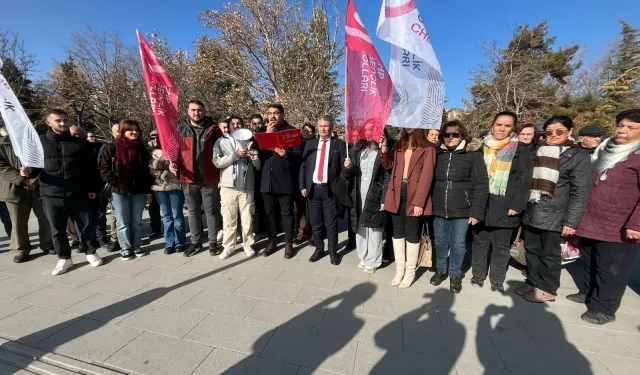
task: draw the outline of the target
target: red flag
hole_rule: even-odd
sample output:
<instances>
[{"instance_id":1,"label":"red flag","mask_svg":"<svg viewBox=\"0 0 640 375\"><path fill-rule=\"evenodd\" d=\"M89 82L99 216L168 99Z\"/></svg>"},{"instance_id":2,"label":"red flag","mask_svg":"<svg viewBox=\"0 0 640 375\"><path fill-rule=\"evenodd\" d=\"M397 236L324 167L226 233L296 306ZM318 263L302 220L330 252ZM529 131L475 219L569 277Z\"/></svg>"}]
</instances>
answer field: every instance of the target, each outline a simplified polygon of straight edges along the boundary
<instances>
[{"instance_id":1,"label":"red flag","mask_svg":"<svg viewBox=\"0 0 640 375\"><path fill-rule=\"evenodd\" d=\"M346 93L345 97L346 105L346 136L347 142L354 142L361 139L379 141L389 116L392 102L392 83L388 73L377 52L351 0L348 2L345 32L345 38L347 50L346 59Z\"/></svg>"},{"instance_id":2,"label":"red flag","mask_svg":"<svg viewBox=\"0 0 640 375\"><path fill-rule=\"evenodd\" d=\"M138 40L140 49L144 78L150 100L154 118L164 158L172 162L177 161L179 156L179 135L177 126L178 118L178 98L179 92L170 77L141 34L137 31Z\"/></svg>"}]
</instances>

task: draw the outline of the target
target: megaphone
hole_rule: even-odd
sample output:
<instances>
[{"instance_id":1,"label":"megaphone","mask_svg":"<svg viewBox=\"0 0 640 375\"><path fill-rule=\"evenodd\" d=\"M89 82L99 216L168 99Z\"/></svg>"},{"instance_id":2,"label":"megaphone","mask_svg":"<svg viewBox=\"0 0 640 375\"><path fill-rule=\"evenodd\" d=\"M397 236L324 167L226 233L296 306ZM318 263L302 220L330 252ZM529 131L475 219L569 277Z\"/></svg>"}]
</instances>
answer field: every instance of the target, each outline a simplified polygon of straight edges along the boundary
<instances>
[{"instance_id":1,"label":"megaphone","mask_svg":"<svg viewBox=\"0 0 640 375\"><path fill-rule=\"evenodd\" d=\"M244 151L248 151L251 146L253 142L253 132L249 129L245 128L241 128L233 131L231 137L237 141L241 150Z\"/></svg>"}]
</instances>

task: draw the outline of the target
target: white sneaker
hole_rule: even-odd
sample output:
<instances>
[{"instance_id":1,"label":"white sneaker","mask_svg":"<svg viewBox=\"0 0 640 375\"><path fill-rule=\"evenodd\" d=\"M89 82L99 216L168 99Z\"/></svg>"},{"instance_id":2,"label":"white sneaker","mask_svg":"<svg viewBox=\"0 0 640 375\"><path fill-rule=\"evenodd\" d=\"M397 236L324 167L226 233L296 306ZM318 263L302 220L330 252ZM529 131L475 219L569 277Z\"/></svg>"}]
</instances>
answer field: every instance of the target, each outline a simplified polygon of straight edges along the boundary
<instances>
[{"instance_id":1,"label":"white sneaker","mask_svg":"<svg viewBox=\"0 0 640 375\"><path fill-rule=\"evenodd\" d=\"M255 250L254 250L249 246L244 246L243 248L245 253L248 258L255 256L256 254Z\"/></svg>"},{"instance_id":2,"label":"white sneaker","mask_svg":"<svg viewBox=\"0 0 640 375\"><path fill-rule=\"evenodd\" d=\"M220 243L223 241L223 231L221 230L217 232L217 242Z\"/></svg>"},{"instance_id":3,"label":"white sneaker","mask_svg":"<svg viewBox=\"0 0 640 375\"><path fill-rule=\"evenodd\" d=\"M221 260L224 260L228 258L231 254L231 250L229 249L224 249L219 256L220 261Z\"/></svg>"},{"instance_id":4,"label":"white sneaker","mask_svg":"<svg viewBox=\"0 0 640 375\"><path fill-rule=\"evenodd\" d=\"M364 269L366 265L365 264L363 261L360 261L358 265L359 270L360 269Z\"/></svg>"},{"instance_id":5,"label":"white sneaker","mask_svg":"<svg viewBox=\"0 0 640 375\"><path fill-rule=\"evenodd\" d=\"M73 265L73 263L71 259L59 259L56 265L56 266L52 272L52 275L59 275L63 274L69 270Z\"/></svg>"},{"instance_id":6,"label":"white sneaker","mask_svg":"<svg viewBox=\"0 0 640 375\"><path fill-rule=\"evenodd\" d=\"M375 273L375 268L366 266L364 268L364 273L371 274Z\"/></svg>"},{"instance_id":7,"label":"white sneaker","mask_svg":"<svg viewBox=\"0 0 640 375\"><path fill-rule=\"evenodd\" d=\"M97 267L103 264L103 262L97 254L98 253L93 253L95 254L90 254L86 256L86 258L89 263L92 267Z\"/></svg>"}]
</instances>

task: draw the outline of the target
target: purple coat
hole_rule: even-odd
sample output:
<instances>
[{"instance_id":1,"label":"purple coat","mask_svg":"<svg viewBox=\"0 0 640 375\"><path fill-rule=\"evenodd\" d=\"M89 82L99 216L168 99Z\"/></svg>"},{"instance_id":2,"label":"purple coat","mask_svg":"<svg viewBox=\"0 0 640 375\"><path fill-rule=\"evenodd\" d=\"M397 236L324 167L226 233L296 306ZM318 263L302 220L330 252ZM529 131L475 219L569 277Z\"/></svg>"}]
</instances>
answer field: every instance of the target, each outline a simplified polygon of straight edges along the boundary
<instances>
[{"instance_id":1,"label":"purple coat","mask_svg":"<svg viewBox=\"0 0 640 375\"><path fill-rule=\"evenodd\" d=\"M640 231L640 154L631 154L626 161L619 163L606 172L607 178L603 182L597 174L593 174L591 195L587 207L576 234L581 237L607 242L626 243L637 243L626 238L626 229Z\"/></svg>"}]
</instances>

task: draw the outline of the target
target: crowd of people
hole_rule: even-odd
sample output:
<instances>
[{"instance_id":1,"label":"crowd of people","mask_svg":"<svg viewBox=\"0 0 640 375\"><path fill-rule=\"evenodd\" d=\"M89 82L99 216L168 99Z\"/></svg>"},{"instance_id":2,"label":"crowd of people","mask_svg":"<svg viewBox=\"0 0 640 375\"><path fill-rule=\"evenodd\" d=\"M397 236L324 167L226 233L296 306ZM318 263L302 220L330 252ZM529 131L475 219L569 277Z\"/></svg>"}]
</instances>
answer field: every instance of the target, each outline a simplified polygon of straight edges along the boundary
<instances>
[{"instance_id":1,"label":"crowd of people","mask_svg":"<svg viewBox=\"0 0 640 375\"><path fill-rule=\"evenodd\" d=\"M491 291L503 294L511 247L517 233L521 233L526 250L526 281L515 293L534 303L555 301L560 283L564 242L580 243L585 282L568 299L588 307L581 319L597 325L614 321L640 244L640 109L625 110L616 116L614 133L603 141L604 129L594 126L582 127L575 142L573 120L566 116L555 116L542 123L518 125L517 114L507 111L496 114L488 131L475 138L460 120L445 122L439 130L403 128L397 141L390 138L385 129L382 139L374 139L374 124L367 124L358 133L359 142L349 145L334 136L335 119L328 115L301 126L302 144L288 149L261 150L256 142L240 142L232 133L245 127L242 117L231 116L215 120L207 116L203 102L190 100L185 120L179 124L179 160L165 160L157 133L153 132L149 143L144 142L139 122L127 119L113 126L114 143L98 143L94 134L72 125L66 112L53 109L46 114L47 133L40 136L45 156L44 169L34 169L20 165L5 131L0 138L0 210L16 263L30 260L28 221L32 209L39 223L40 249L59 257L52 275L67 273L72 264L68 232L75 230L79 249L93 268L103 264L96 250L100 247L119 252L123 261L148 255L142 243L144 208L149 203L153 237L158 237L163 226L165 254L181 253L189 258L205 249L222 260L231 257L239 242L247 257L256 256L255 241L266 235L265 257L279 251L278 233L284 232L284 258L295 257L295 246L307 241L316 249L308 260L315 263L328 255L330 264L339 265L338 220L347 217L349 237L346 250L355 249L360 260L358 268L371 275L387 261L395 260L395 273L390 285L408 289L415 281L418 258L429 227L434 246L435 270L429 282L437 287L448 278L453 294L463 289L464 259L471 241L471 287L483 288L488 276ZM278 103L267 107L266 120L256 113L246 127L255 133L270 133L296 129L285 120L285 108ZM113 208L109 235L106 222L109 202ZM190 242L182 208L186 203Z\"/></svg>"}]
</instances>

